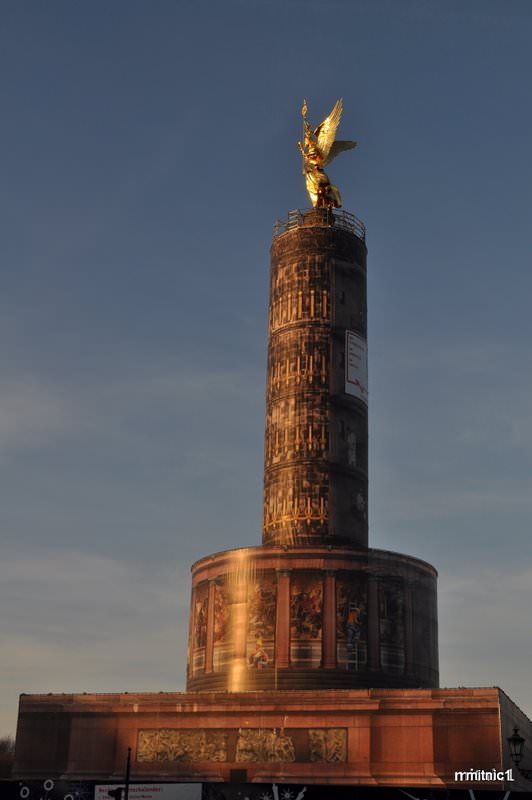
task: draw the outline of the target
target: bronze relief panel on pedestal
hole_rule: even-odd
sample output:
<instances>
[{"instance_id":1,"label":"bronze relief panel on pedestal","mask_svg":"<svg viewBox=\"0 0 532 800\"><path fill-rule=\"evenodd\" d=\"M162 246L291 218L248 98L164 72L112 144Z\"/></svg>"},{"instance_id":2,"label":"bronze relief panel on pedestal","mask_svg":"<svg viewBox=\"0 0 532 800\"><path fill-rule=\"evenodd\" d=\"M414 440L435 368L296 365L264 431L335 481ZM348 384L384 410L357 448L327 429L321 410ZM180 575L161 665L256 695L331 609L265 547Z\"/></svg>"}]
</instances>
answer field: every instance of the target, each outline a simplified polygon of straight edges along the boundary
<instances>
[{"instance_id":1,"label":"bronze relief panel on pedestal","mask_svg":"<svg viewBox=\"0 0 532 800\"><path fill-rule=\"evenodd\" d=\"M296 760L294 744L291 736L287 735L283 729L239 729L235 757L235 761L243 763L266 762L288 763Z\"/></svg>"},{"instance_id":2,"label":"bronze relief panel on pedestal","mask_svg":"<svg viewBox=\"0 0 532 800\"><path fill-rule=\"evenodd\" d=\"M221 731L201 731L193 730L187 731L172 729L138 730L136 757L136 762L147 763L175 762L184 763L200 761L223 762L227 761L227 747L228 733Z\"/></svg>"}]
</instances>

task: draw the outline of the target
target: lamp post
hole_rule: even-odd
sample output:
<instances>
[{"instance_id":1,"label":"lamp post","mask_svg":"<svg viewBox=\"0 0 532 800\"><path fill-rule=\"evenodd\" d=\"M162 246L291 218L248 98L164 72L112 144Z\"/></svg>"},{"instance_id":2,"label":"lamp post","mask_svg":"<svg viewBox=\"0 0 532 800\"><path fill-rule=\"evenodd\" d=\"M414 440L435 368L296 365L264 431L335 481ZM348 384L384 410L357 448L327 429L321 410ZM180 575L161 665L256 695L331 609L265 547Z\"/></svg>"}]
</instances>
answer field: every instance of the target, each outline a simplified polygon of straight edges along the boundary
<instances>
[{"instance_id":1,"label":"lamp post","mask_svg":"<svg viewBox=\"0 0 532 800\"><path fill-rule=\"evenodd\" d=\"M526 740L520 735L518 727L514 727L513 734L507 738L509 745L511 758L520 774L527 780L532 780L532 769L526 769L519 766L523 756L523 746Z\"/></svg>"},{"instance_id":2,"label":"lamp post","mask_svg":"<svg viewBox=\"0 0 532 800\"><path fill-rule=\"evenodd\" d=\"M128 752L126 764L125 785L117 787L108 791L107 795L115 800L128 800L129 796L130 777L131 757L131 747L128 747Z\"/></svg>"},{"instance_id":3,"label":"lamp post","mask_svg":"<svg viewBox=\"0 0 532 800\"><path fill-rule=\"evenodd\" d=\"M130 777L131 757L131 747L128 747L128 752L126 765L126 769L125 788L124 800L128 800L129 796Z\"/></svg>"}]
</instances>

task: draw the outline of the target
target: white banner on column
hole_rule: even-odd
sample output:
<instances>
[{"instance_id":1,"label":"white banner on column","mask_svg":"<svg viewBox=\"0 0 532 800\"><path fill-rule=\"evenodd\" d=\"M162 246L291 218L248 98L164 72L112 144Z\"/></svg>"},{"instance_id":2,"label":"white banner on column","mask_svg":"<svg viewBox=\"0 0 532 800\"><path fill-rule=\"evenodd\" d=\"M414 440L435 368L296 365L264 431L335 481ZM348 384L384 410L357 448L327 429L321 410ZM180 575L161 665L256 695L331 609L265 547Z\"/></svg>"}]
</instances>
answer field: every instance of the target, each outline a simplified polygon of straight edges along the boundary
<instances>
[{"instance_id":1,"label":"white banner on column","mask_svg":"<svg viewBox=\"0 0 532 800\"><path fill-rule=\"evenodd\" d=\"M355 397L363 401L367 406L368 400L368 381L367 358L367 345L365 340L357 334L347 329L345 341L345 393Z\"/></svg>"}]
</instances>

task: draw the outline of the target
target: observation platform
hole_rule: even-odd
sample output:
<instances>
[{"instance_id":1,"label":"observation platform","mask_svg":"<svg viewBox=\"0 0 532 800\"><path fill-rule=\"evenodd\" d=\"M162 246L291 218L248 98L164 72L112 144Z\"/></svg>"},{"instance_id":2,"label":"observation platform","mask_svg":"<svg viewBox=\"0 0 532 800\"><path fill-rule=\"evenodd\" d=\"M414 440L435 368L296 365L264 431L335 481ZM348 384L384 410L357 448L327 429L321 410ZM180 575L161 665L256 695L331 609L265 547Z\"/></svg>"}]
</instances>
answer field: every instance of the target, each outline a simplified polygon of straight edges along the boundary
<instances>
[{"instance_id":1,"label":"observation platform","mask_svg":"<svg viewBox=\"0 0 532 800\"><path fill-rule=\"evenodd\" d=\"M352 233L365 243L366 238L366 229L364 223L353 214L342 209L322 208L308 208L304 209L297 209L289 211L286 217L278 219L275 223L273 229L273 240L288 232L303 227L332 227Z\"/></svg>"}]
</instances>

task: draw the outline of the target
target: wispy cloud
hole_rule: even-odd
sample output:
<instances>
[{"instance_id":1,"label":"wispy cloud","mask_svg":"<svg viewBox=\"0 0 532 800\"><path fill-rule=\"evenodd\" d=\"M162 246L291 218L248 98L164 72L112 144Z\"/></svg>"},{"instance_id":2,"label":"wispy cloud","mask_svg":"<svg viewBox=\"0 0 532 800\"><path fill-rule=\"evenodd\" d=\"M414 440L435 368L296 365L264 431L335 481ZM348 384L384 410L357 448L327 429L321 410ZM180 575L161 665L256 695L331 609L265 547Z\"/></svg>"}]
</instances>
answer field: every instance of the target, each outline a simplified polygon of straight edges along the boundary
<instances>
[{"instance_id":1,"label":"wispy cloud","mask_svg":"<svg viewBox=\"0 0 532 800\"><path fill-rule=\"evenodd\" d=\"M44 446L58 438L100 435L131 439L156 440L163 430L175 435L178 430L190 431L190 427L201 424L206 430L204 441L216 430L220 436L261 415L263 388L262 371L207 370L181 363L156 364L150 362L118 367L113 377L105 373L74 382L66 376L52 380L17 373L0 381L0 452L7 452L21 447Z\"/></svg>"},{"instance_id":2,"label":"wispy cloud","mask_svg":"<svg viewBox=\"0 0 532 800\"><path fill-rule=\"evenodd\" d=\"M374 476L373 495L378 514L396 514L403 519L449 518L471 513L507 510L532 511L532 497L530 490L532 419L530 400L532 393L532 359L525 347L509 349L495 339L458 341L440 346L427 342L397 341L393 354L382 353L372 398L371 467Z\"/></svg>"},{"instance_id":3,"label":"wispy cloud","mask_svg":"<svg viewBox=\"0 0 532 800\"><path fill-rule=\"evenodd\" d=\"M44 382L30 376L21 375L0 379L0 455L5 455L7 451L22 447L43 446L48 442L66 433L71 429L74 419L69 401L60 387L50 382Z\"/></svg>"},{"instance_id":4,"label":"wispy cloud","mask_svg":"<svg viewBox=\"0 0 532 800\"><path fill-rule=\"evenodd\" d=\"M408 485L402 480L391 482L386 491L374 497L374 502L380 516L401 521L413 521L455 519L465 515L510 512L520 512L532 513L532 495L529 482L523 480L515 482L509 481L502 475L498 481L492 479L472 481L457 475L451 483L447 481L439 489L429 480Z\"/></svg>"},{"instance_id":5,"label":"wispy cloud","mask_svg":"<svg viewBox=\"0 0 532 800\"><path fill-rule=\"evenodd\" d=\"M5 561L0 581L2 660L0 695L5 700L0 706L0 724L10 726L14 718L14 707L20 692L76 691L171 690L182 688L186 656L186 637L189 587L188 570L184 565L158 566L127 563L86 553L73 551L40 558L16 556Z\"/></svg>"},{"instance_id":6,"label":"wispy cloud","mask_svg":"<svg viewBox=\"0 0 532 800\"><path fill-rule=\"evenodd\" d=\"M448 573L442 574L439 588L441 679L443 685L498 685L505 689L515 701L527 710L530 705L529 635L530 627L530 587L532 583L532 568L528 565L518 568L501 564L490 568L481 568L472 563L462 566L459 576Z\"/></svg>"}]
</instances>

